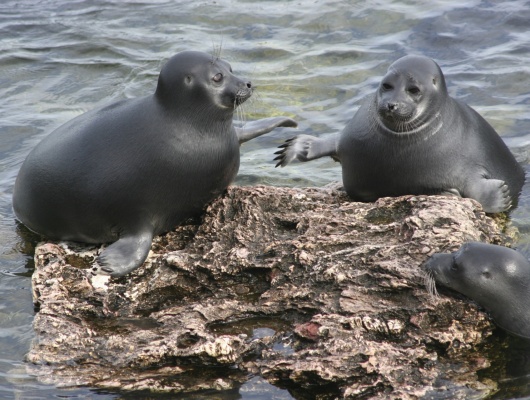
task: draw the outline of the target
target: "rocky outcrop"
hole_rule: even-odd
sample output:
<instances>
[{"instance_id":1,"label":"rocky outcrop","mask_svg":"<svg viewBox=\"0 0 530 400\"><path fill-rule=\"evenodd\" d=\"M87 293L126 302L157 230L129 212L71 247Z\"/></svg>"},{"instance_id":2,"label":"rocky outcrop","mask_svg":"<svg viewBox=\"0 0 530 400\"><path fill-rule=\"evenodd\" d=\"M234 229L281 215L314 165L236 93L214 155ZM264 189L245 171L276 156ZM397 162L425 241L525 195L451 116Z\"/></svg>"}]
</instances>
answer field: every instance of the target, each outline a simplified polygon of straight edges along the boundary
<instances>
[{"instance_id":1,"label":"rocky outcrop","mask_svg":"<svg viewBox=\"0 0 530 400\"><path fill-rule=\"evenodd\" d=\"M80 385L122 389L184 392L205 389L235 389L252 376L260 375L273 384L288 389L295 398L420 398L448 388L455 398L495 391L495 384L476 373L489 366L488 339L495 327L484 312L460 296L432 296L426 289L421 264L434 252L454 251L467 240L505 244L507 240L498 223L484 214L474 200L439 196L411 196L381 199L374 203L351 203L342 191L333 188L305 189L262 187L231 187L225 195L209 205L201 221L192 221L163 236L156 238L146 264L125 278L92 277L89 267L99 248L80 247L69 243L47 243L37 246L33 287L34 301L39 310L34 321L36 337L28 355L31 369L41 380L63 386Z\"/></svg>"}]
</instances>

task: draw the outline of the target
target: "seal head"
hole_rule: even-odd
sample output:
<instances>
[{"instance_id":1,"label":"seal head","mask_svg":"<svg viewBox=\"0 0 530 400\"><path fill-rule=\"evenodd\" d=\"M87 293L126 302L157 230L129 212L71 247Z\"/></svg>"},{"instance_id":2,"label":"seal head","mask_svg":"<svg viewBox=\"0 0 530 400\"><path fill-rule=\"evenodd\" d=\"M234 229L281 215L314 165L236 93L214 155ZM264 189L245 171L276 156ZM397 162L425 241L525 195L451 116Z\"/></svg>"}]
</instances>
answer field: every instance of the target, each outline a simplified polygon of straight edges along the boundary
<instances>
[{"instance_id":1,"label":"seal head","mask_svg":"<svg viewBox=\"0 0 530 400\"><path fill-rule=\"evenodd\" d=\"M221 109L232 110L252 96L253 88L251 82L242 80L233 75L232 68L228 62L214 57L205 53L194 51L185 51L178 54L169 59L160 72L155 95L167 109L181 112L192 104L199 103L210 110Z\"/></svg>"},{"instance_id":2,"label":"seal head","mask_svg":"<svg viewBox=\"0 0 530 400\"><path fill-rule=\"evenodd\" d=\"M500 246L476 242L464 243L458 251L448 254L437 253L430 257L423 266L428 276L428 280L433 280L437 284L454 290L470 298L490 312L493 319L500 327L513 334L521 337L530 338L530 263L522 254L512 249Z\"/></svg>"},{"instance_id":3,"label":"seal head","mask_svg":"<svg viewBox=\"0 0 530 400\"><path fill-rule=\"evenodd\" d=\"M406 56L393 63L379 85L375 98L375 106L379 122L382 126L384 131L389 131L389 133L409 135L428 128L433 123L440 122L435 113L433 118L432 110L438 110L444 106L443 98L447 95L447 91L444 78L440 68L433 60L424 57L414 56Z\"/></svg>"}]
</instances>

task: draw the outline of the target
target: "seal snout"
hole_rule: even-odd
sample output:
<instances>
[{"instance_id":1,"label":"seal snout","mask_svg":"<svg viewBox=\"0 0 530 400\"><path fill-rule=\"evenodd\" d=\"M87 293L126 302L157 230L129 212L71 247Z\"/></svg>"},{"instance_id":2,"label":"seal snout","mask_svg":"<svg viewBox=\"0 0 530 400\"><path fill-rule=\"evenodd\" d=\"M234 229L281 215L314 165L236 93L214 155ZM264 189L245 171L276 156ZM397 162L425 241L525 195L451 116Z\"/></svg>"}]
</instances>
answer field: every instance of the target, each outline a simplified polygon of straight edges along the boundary
<instances>
[{"instance_id":1,"label":"seal snout","mask_svg":"<svg viewBox=\"0 0 530 400\"><path fill-rule=\"evenodd\" d=\"M242 83L236 93L235 98L235 104L236 106L240 105L250 98L253 93L254 89L254 88L251 81L247 81Z\"/></svg>"},{"instance_id":2,"label":"seal snout","mask_svg":"<svg viewBox=\"0 0 530 400\"><path fill-rule=\"evenodd\" d=\"M388 104L387 102L387 107L388 111L394 111L396 108L397 110L398 104L393 102L389 102Z\"/></svg>"},{"instance_id":3,"label":"seal snout","mask_svg":"<svg viewBox=\"0 0 530 400\"><path fill-rule=\"evenodd\" d=\"M453 254L435 253L426 261L422 265L422 269L427 275L426 279L427 287L432 294L432 287L434 287L434 293L436 293L435 284L436 282L445 286L450 286L450 280L449 275L451 275L450 271L455 270L455 266Z\"/></svg>"},{"instance_id":4,"label":"seal snout","mask_svg":"<svg viewBox=\"0 0 530 400\"><path fill-rule=\"evenodd\" d=\"M396 132L407 132L410 130L409 125L413 119L414 115L414 111L412 107L405 102L394 99L381 102L378 108L378 112L381 122L389 129Z\"/></svg>"}]
</instances>

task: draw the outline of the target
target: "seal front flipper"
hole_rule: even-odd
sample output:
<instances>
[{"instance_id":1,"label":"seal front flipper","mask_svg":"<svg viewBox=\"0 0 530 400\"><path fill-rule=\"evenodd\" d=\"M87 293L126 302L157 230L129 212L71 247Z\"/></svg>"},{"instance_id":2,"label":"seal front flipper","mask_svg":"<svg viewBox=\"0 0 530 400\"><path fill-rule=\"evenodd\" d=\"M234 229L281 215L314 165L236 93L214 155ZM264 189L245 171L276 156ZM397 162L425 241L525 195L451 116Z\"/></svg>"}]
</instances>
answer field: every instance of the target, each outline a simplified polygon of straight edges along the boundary
<instances>
[{"instance_id":1,"label":"seal front flipper","mask_svg":"<svg viewBox=\"0 0 530 400\"><path fill-rule=\"evenodd\" d=\"M291 139L286 140L286 142L278 147L282 149L274 153L279 155L273 159L278 162L275 167L281 166L283 167L289 164L295 159L304 162L327 156L331 157L339 162L338 151L339 134L335 134L324 138L319 138L308 135L300 135Z\"/></svg>"},{"instance_id":2,"label":"seal front flipper","mask_svg":"<svg viewBox=\"0 0 530 400\"><path fill-rule=\"evenodd\" d=\"M270 117L246 123L244 127L240 128L235 128L238 138L240 144L262 135L267 133L278 127L291 127L295 128L299 125L293 119L286 117Z\"/></svg>"},{"instance_id":3,"label":"seal front flipper","mask_svg":"<svg viewBox=\"0 0 530 400\"><path fill-rule=\"evenodd\" d=\"M482 178L471 183L470 187L465 190L465 197L469 197L478 201L482 206L485 212L490 213L497 213L509 210L512 205L509 188L503 180Z\"/></svg>"},{"instance_id":4,"label":"seal front flipper","mask_svg":"<svg viewBox=\"0 0 530 400\"><path fill-rule=\"evenodd\" d=\"M113 276L117 277L125 275L142 265L146 258L150 250L153 237L152 232L146 231L144 232L124 236L104 249L96 261L97 266L93 268L94 272Z\"/></svg>"}]
</instances>

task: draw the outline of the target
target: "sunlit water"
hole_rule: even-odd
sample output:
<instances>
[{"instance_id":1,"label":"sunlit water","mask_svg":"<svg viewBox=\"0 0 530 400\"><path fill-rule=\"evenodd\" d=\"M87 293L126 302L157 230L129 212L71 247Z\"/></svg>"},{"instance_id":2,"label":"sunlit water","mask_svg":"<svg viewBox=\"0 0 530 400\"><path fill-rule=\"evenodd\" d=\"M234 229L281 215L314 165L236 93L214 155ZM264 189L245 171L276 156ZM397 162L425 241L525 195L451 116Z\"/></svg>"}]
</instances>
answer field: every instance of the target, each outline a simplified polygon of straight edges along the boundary
<instances>
[{"instance_id":1,"label":"sunlit water","mask_svg":"<svg viewBox=\"0 0 530 400\"><path fill-rule=\"evenodd\" d=\"M390 63L405 54L424 54L437 60L445 73L451 95L461 98L478 110L500 133L527 170L530 144L530 5L528 1L467 1L463 0L417 1L327 1L319 0L245 1L241 0L169 1L3 0L0 6L0 398L52 398L63 397L114 399L121 395L80 389L66 391L40 384L25 372L24 357L33 336L31 324L34 315L31 299L32 246L34 239L17 228L11 208L11 194L17 171L30 149L49 132L76 115L114 100L148 94L154 90L158 72L164 61L176 52L191 49L213 52L222 47L222 57L230 62L237 76L249 77L258 89L251 104L245 104L243 117L248 120L277 115L289 115L299 122L299 132L321 135L340 131L353 114L360 99L373 91ZM294 134L292 130L280 130L243 145L240 171L236 184L264 184L282 186L320 186L341 179L339 164L327 159L276 170L272 160L275 147ZM227 393L225 398L290 398L289 394L255 378L236 393ZM525 188L518 208L511 217L523 234L519 246L525 253L530 239L530 191ZM516 384L505 378L499 384L511 396L528 395L529 372L522 368Z\"/></svg>"}]
</instances>

